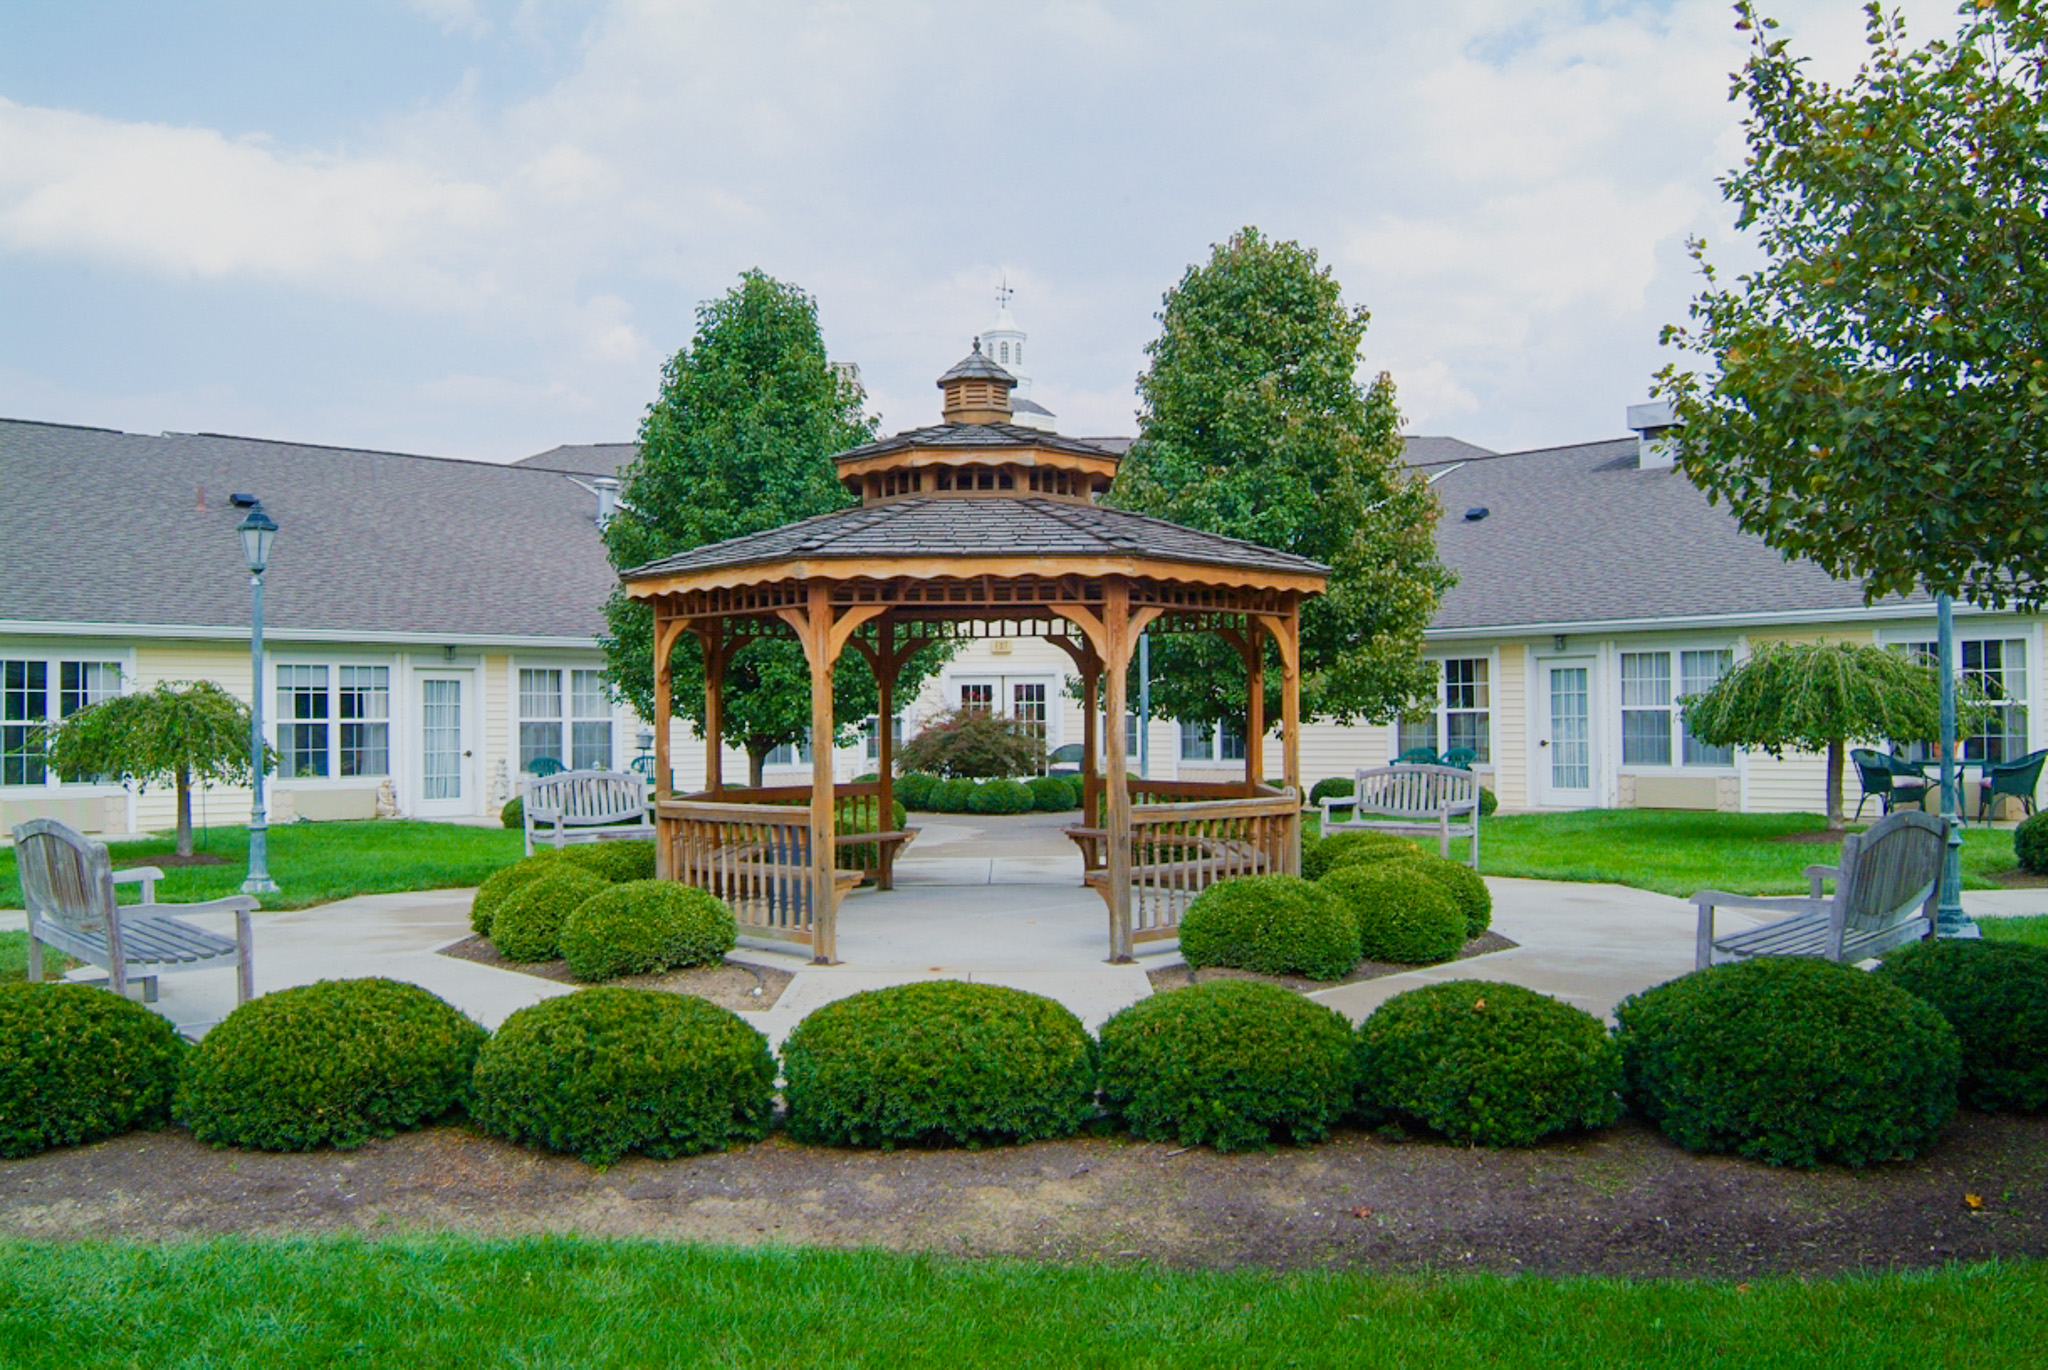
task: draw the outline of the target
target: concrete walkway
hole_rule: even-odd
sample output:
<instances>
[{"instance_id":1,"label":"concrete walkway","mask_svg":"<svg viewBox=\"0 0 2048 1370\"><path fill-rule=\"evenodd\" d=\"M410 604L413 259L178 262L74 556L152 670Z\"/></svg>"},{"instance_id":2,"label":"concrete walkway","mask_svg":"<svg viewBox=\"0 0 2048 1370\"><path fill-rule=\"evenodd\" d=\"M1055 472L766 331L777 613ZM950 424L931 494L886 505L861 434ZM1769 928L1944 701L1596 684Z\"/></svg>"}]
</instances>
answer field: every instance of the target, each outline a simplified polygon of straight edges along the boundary
<instances>
[{"instance_id":1,"label":"concrete walkway","mask_svg":"<svg viewBox=\"0 0 2048 1370\"><path fill-rule=\"evenodd\" d=\"M839 965L815 967L801 948L743 939L734 959L789 969L795 976L773 1008L746 1014L777 1044L812 1009L860 990L926 979L950 978L1010 986L1058 998L1093 1030L1112 1013L1149 994L1148 968L1179 964L1176 943L1143 943L1135 967L1107 964L1107 914L1099 897L1081 886L1079 855L1057 831L1072 815L1025 815L1012 818L932 817L898 865L895 891L855 890L840 908ZM1619 886L1488 877L1495 899L1494 929L1520 945L1489 955L1317 992L1311 996L1357 1020L1402 990L1450 979L1483 978L1522 984L1606 1017L1623 997L1691 970L1695 915L1684 900ZM256 989L260 993L326 978L385 976L425 986L493 1029L516 1009L574 989L564 984L438 954L438 949L467 936L471 890L446 890L356 897L315 908L255 916ZM163 977L161 1011L182 1027L201 1031L233 1008L232 971ZM2048 914L2048 889L1965 892L1965 910L1978 917ZM24 926L19 912L0 915L0 930ZM232 918L195 919L226 929Z\"/></svg>"}]
</instances>

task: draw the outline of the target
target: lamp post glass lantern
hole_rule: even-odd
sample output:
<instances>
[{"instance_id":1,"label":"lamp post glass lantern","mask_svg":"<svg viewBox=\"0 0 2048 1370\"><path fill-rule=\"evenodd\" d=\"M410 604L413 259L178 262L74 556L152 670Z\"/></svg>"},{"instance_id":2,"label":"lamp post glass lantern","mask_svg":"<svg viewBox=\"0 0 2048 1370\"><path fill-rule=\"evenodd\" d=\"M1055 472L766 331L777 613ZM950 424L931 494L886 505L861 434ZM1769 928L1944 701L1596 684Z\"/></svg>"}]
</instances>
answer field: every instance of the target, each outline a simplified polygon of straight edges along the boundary
<instances>
[{"instance_id":1,"label":"lamp post glass lantern","mask_svg":"<svg viewBox=\"0 0 2048 1370\"><path fill-rule=\"evenodd\" d=\"M263 577L278 526L256 502L236 530L241 540L252 589L251 663L252 667L250 758L252 777L252 809L249 836L247 877L240 888L244 894L278 893L279 888L268 872L263 729L264 674L263 669Z\"/></svg>"}]
</instances>

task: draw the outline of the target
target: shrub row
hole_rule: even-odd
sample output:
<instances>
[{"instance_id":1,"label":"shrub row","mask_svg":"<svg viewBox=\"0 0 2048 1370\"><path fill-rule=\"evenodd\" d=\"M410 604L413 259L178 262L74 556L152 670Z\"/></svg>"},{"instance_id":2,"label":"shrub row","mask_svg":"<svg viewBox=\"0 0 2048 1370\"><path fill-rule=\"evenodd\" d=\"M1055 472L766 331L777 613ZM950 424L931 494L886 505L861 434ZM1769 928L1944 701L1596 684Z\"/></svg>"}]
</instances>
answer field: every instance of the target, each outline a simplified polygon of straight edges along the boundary
<instances>
[{"instance_id":1,"label":"shrub row","mask_svg":"<svg viewBox=\"0 0 2048 1370\"><path fill-rule=\"evenodd\" d=\"M1079 777L1044 775L1021 781L1010 779L977 780L968 778L946 778L920 773L907 773L896 781L895 792L909 810L923 812L995 814L1015 814L1033 811L1063 812L1080 806Z\"/></svg>"},{"instance_id":2,"label":"shrub row","mask_svg":"<svg viewBox=\"0 0 2048 1370\"><path fill-rule=\"evenodd\" d=\"M490 938L502 956L514 961L533 962L563 957L578 980L595 981L717 961L737 943L737 923L728 905L700 890L653 879L653 843L624 840L543 850L495 873L481 885L472 903L471 927Z\"/></svg>"},{"instance_id":3,"label":"shrub row","mask_svg":"<svg viewBox=\"0 0 2048 1370\"><path fill-rule=\"evenodd\" d=\"M1228 1149L1318 1140L1346 1116L1496 1147L1610 1124L1628 1102L1681 1145L1787 1165L1862 1164L1915 1154L1933 1142L1956 1108L1958 1081L1976 1106L2039 1111L2048 1101L2048 952L2012 944L1947 942L1904 949L1875 975L1815 960L1764 959L1692 973L1624 1001L1611 1035L1589 1014L1514 985L1456 980L1393 996L1354 1031L1336 1012L1272 985L1226 980L1153 995L1109 1018L1097 1042L1056 1002L1005 987L930 981L850 996L811 1014L783 1046L788 1129L800 1141L857 1146L978 1144L1070 1135L1100 1111L1139 1136ZM775 1068L762 1035L733 1013L687 997L613 987L579 991L518 1011L492 1036L422 988L378 979L328 982L279 992L245 1004L189 1052L154 1013L89 986L23 984L0 994L0 1148L13 1157L177 1118L208 1142L279 1150L353 1146L464 1108L488 1132L606 1164L629 1152L671 1157L765 1136L771 1123Z\"/></svg>"}]
</instances>

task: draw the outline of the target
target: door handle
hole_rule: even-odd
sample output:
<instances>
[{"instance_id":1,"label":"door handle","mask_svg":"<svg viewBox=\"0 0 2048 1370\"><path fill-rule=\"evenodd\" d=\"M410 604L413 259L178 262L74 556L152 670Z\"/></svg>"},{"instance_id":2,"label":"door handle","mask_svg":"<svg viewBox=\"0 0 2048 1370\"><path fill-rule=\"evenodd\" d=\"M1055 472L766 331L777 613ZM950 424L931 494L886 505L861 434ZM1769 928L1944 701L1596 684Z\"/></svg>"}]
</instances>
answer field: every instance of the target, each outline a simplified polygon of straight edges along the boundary
<instances>
[{"instance_id":1,"label":"door handle","mask_svg":"<svg viewBox=\"0 0 2048 1370\"><path fill-rule=\"evenodd\" d=\"M464 758L471 758L473 754L471 750L465 750L463 754Z\"/></svg>"},{"instance_id":2,"label":"door handle","mask_svg":"<svg viewBox=\"0 0 2048 1370\"><path fill-rule=\"evenodd\" d=\"M1539 740L1539 747L1547 747L1549 743L1548 739Z\"/></svg>"}]
</instances>

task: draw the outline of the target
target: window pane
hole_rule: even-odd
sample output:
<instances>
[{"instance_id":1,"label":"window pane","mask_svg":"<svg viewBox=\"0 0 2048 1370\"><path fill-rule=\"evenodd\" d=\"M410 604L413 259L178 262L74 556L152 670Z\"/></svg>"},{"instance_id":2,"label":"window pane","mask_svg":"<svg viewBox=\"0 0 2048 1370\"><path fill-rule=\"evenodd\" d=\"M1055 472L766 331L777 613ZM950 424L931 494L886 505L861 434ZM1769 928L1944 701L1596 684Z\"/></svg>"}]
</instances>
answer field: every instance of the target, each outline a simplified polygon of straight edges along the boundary
<instances>
[{"instance_id":1,"label":"window pane","mask_svg":"<svg viewBox=\"0 0 2048 1370\"><path fill-rule=\"evenodd\" d=\"M284 665L277 666L277 747L279 754L278 775L282 778L323 777L330 775L328 724L329 716L328 668L324 666Z\"/></svg>"},{"instance_id":2,"label":"window pane","mask_svg":"<svg viewBox=\"0 0 2048 1370\"><path fill-rule=\"evenodd\" d=\"M571 672L572 717L586 720L611 719L612 700L600 670L576 670Z\"/></svg>"},{"instance_id":3,"label":"window pane","mask_svg":"<svg viewBox=\"0 0 2048 1370\"><path fill-rule=\"evenodd\" d=\"M994 703L994 684L963 684L960 688L961 706L963 710L979 713L992 712Z\"/></svg>"},{"instance_id":4,"label":"window pane","mask_svg":"<svg viewBox=\"0 0 2048 1370\"><path fill-rule=\"evenodd\" d=\"M1490 762L1488 714L1480 711L1446 712L1445 721L1446 749L1465 748L1473 751L1475 762Z\"/></svg>"},{"instance_id":5,"label":"window pane","mask_svg":"<svg viewBox=\"0 0 2048 1370\"><path fill-rule=\"evenodd\" d=\"M48 719L48 663L41 661L11 660L0 663L0 785L45 784L47 773L43 751L34 731Z\"/></svg>"},{"instance_id":6,"label":"window pane","mask_svg":"<svg viewBox=\"0 0 2048 1370\"><path fill-rule=\"evenodd\" d=\"M389 773L389 667L341 666L338 672L337 711L340 721L339 774L343 776L383 776Z\"/></svg>"},{"instance_id":7,"label":"window pane","mask_svg":"<svg viewBox=\"0 0 2048 1370\"><path fill-rule=\"evenodd\" d=\"M1437 750L1436 718L1434 714L1417 716L1404 716L1399 722L1396 755L1417 748L1427 748L1433 751Z\"/></svg>"},{"instance_id":8,"label":"window pane","mask_svg":"<svg viewBox=\"0 0 2048 1370\"><path fill-rule=\"evenodd\" d=\"M1444 704L1448 710L1475 710L1489 708L1488 681L1489 660L1483 658L1468 659L1450 659L1445 662Z\"/></svg>"},{"instance_id":9,"label":"window pane","mask_svg":"<svg viewBox=\"0 0 2048 1370\"><path fill-rule=\"evenodd\" d=\"M61 663L60 716L66 718L85 708L119 694L120 669L117 663L68 661Z\"/></svg>"},{"instance_id":10,"label":"window pane","mask_svg":"<svg viewBox=\"0 0 2048 1370\"><path fill-rule=\"evenodd\" d=\"M520 716L522 720L537 720L562 718L562 671L550 669L522 669L519 673L520 703Z\"/></svg>"},{"instance_id":11,"label":"window pane","mask_svg":"<svg viewBox=\"0 0 2048 1370\"><path fill-rule=\"evenodd\" d=\"M569 768L579 770L598 769L610 769L612 757L612 724L608 719L604 721L577 721L572 724L572 755Z\"/></svg>"},{"instance_id":12,"label":"window pane","mask_svg":"<svg viewBox=\"0 0 2048 1370\"><path fill-rule=\"evenodd\" d=\"M1708 651L1687 651L1680 654L1680 696L1702 693L1712 687L1732 666L1733 650L1723 649ZM1678 725L1681 739L1683 764L1705 766L1733 766L1733 747L1712 747L1695 740L1686 728L1681 710Z\"/></svg>"},{"instance_id":13,"label":"window pane","mask_svg":"<svg viewBox=\"0 0 2048 1370\"><path fill-rule=\"evenodd\" d=\"M1213 725L1204 723L1192 724L1184 722L1179 725L1180 739L1180 760L1206 761L1213 758Z\"/></svg>"},{"instance_id":14,"label":"window pane","mask_svg":"<svg viewBox=\"0 0 2048 1370\"><path fill-rule=\"evenodd\" d=\"M563 763L562 726L559 722L522 722L519 726L519 762L521 771L529 770L534 761L541 759L553 760L558 764Z\"/></svg>"},{"instance_id":15,"label":"window pane","mask_svg":"<svg viewBox=\"0 0 2048 1370\"><path fill-rule=\"evenodd\" d=\"M1665 710L1624 710L1622 714L1623 734L1623 764L1648 765L1670 765L1671 759L1670 714Z\"/></svg>"},{"instance_id":16,"label":"window pane","mask_svg":"<svg viewBox=\"0 0 2048 1370\"><path fill-rule=\"evenodd\" d=\"M1011 715L1021 729L1042 740L1047 736L1047 713L1046 686L1042 683L1015 683L1012 687L1013 693Z\"/></svg>"},{"instance_id":17,"label":"window pane","mask_svg":"<svg viewBox=\"0 0 2048 1370\"><path fill-rule=\"evenodd\" d=\"M1226 722L1221 725L1221 734L1220 757L1224 760L1241 761L1245 759L1245 740L1242 727L1232 722Z\"/></svg>"},{"instance_id":18,"label":"window pane","mask_svg":"<svg viewBox=\"0 0 2048 1370\"><path fill-rule=\"evenodd\" d=\"M1672 760L1670 706L1670 654L1666 652L1622 653L1620 663L1623 739L1622 764L1651 765L1670 765Z\"/></svg>"},{"instance_id":19,"label":"window pane","mask_svg":"<svg viewBox=\"0 0 2048 1370\"><path fill-rule=\"evenodd\" d=\"M1620 659L1623 708L1665 706L1670 705L1670 654L1663 652L1646 653L1623 653Z\"/></svg>"}]
</instances>

